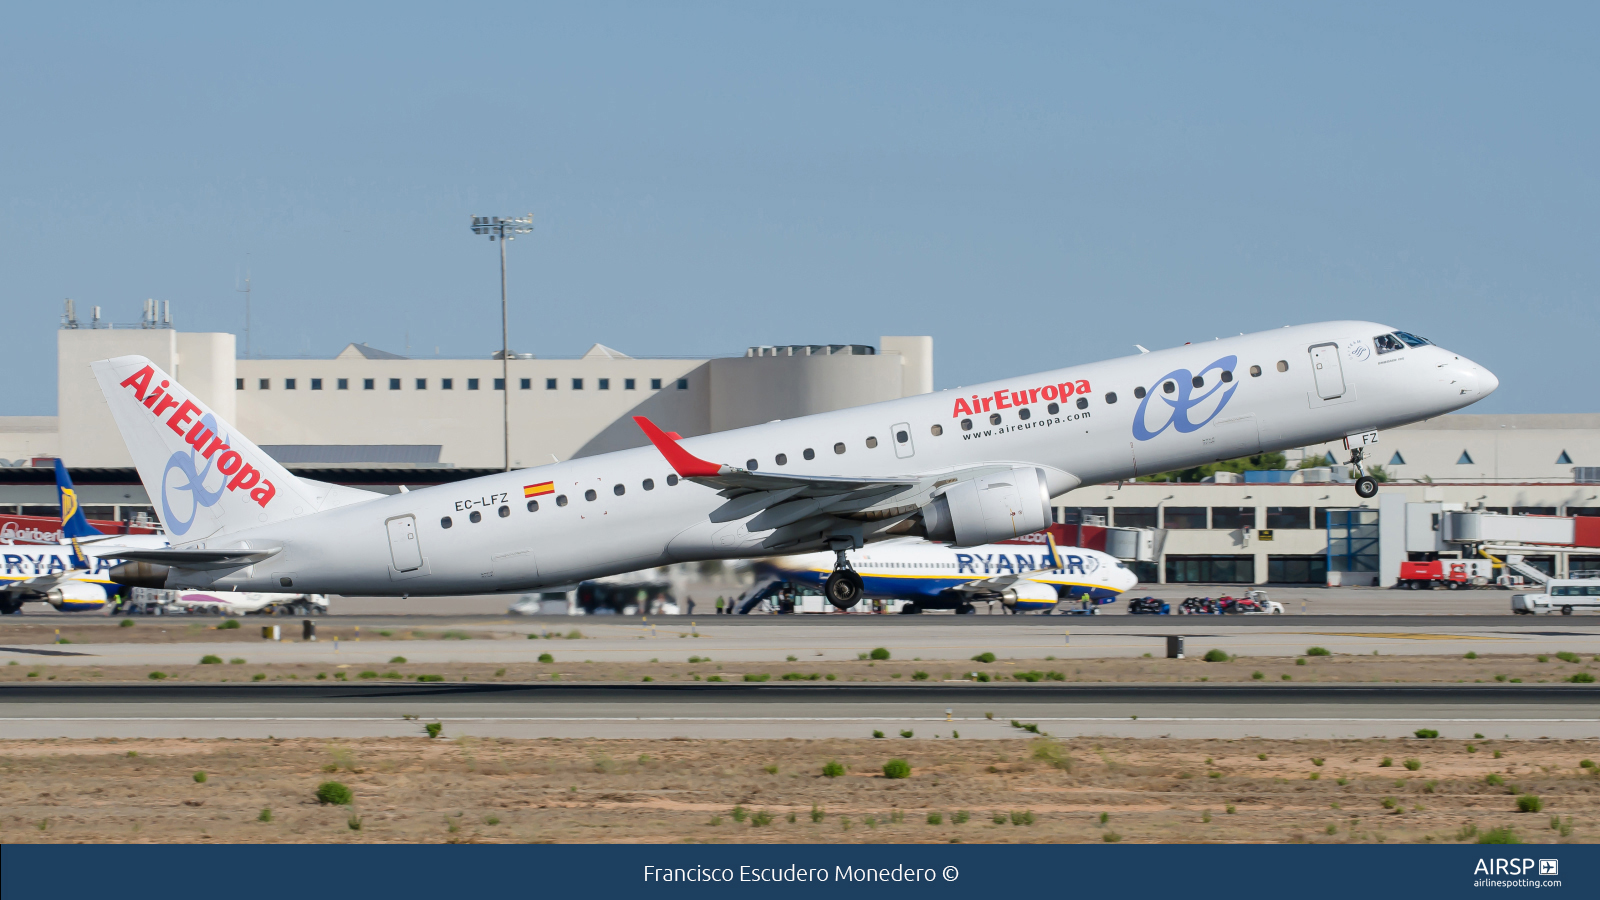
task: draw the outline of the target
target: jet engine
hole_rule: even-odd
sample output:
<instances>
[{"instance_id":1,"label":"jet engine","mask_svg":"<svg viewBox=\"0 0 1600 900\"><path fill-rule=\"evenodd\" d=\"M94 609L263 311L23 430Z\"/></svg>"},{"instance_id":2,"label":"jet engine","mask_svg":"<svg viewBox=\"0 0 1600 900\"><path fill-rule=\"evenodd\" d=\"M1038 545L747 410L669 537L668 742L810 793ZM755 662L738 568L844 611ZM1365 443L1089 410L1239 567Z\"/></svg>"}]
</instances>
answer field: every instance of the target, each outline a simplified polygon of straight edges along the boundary
<instances>
[{"instance_id":1,"label":"jet engine","mask_svg":"<svg viewBox=\"0 0 1600 900\"><path fill-rule=\"evenodd\" d=\"M948 542L960 547L978 546L1040 531L1051 524L1049 493L1044 473L1036 467L1017 466L1008 471L990 473L952 484L921 512L928 540Z\"/></svg>"},{"instance_id":2,"label":"jet engine","mask_svg":"<svg viewBox=\"0 0 1600 900\"><path fill-rule=\"evenodd\" d=\"M1024 580L1016 583L1002 592L1000 598L1003 604L1009 608L1015 607L1019 601L1031 603L1049 603L1054 604L1058 598L1058 594L1052 586L1033 581Z\"/></svg>"},{"instance_id":3,"label":"jet engine","mask_svg":"<svg viewBox=\"0 0 1600 900\"><path fill-rule=\"evenodd\" d=\"M78 581L66 581L44 592L43 600L58 608L65 604L70 604L74 602L98 602L106 599L106 591L100 585Z\"/></svg>"}]
</instances>

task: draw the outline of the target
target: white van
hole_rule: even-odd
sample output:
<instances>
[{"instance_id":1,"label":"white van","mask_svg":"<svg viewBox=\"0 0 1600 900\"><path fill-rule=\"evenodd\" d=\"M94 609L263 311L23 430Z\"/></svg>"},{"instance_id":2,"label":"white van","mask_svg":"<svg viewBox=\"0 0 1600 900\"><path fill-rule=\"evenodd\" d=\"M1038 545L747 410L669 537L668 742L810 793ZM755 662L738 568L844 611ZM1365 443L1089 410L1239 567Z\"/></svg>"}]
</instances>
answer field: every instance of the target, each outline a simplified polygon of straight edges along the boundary
<instances>
[{"instance_id":1,"label":"white van","mask_svg":"<svg viewBox=\"0 0 1600 900\"><path fill-rule=\"evenodd\" d=\"M1565 616L1581 610L1600 611L1600 580L1551 579L1546 584L1545 593L1523 593L1512 596L1512 611L1516 614L1546 614L1558 611Z\"/></svg>"}]
</instances>

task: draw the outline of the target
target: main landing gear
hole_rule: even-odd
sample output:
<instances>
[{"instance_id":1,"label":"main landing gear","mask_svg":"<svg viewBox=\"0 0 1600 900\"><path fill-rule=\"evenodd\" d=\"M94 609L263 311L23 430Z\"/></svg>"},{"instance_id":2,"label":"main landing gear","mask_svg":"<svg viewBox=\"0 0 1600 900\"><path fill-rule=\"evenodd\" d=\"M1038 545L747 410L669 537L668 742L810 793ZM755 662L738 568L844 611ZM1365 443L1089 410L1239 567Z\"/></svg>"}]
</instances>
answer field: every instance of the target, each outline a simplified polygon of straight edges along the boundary
<instances>
[{"instance_id":1,"label":"main landing gear","mask_svg":"<svg viewBox=\"0 0 1600 900\"><path fill-rule=\"evenodd\" d=\"M1358 446L1351 448L1351 457L1348 464L1356 469L1359 475L1355 483L1355 489L1358 496L1364 499L1370 499L1378 493L1379 489L1377 480L1367 473L1363 464L1364 454L1364 448Z\"/></svg>"},{"instance_id":2,"label":"main landing gear","mask_svg":"<svg viewBox=\"0 0 1600 900\"><path fill-rule=\"evenodd\" d=\"M836 545L834 549L836 554L836 565L824 585L824 595L837 609L846 610L853 608L861 599L865 587L860 576L850 564L846 556L847 545Z\"/></svg>"}]
</instances>

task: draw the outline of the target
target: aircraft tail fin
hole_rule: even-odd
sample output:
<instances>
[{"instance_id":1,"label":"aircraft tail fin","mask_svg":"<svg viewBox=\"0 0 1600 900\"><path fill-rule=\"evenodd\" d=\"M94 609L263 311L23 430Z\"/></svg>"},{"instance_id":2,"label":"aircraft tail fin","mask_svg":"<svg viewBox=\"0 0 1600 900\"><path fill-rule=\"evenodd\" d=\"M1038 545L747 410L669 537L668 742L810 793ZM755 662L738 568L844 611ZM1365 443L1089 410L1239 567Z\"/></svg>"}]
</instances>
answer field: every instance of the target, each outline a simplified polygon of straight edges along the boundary
<instances>
[{"instance_id":1,"label":"aircraft tail fin","mask_svg":"<svg viewBox=\"0 0 1600 900\"><path fill-rule=\"evenodd\" d=\"M61 535L66 538L98 537L104 534L89 524L81 509L71 478L63 461L57 457L55 461L55 477L61 516Z\"/></svg>"},{"instance_id":2,"label":"aircraft tail fin","mask_svg":"<svg viewBox=\"0 0 1600 900\"><path fill-rule=\"evenodd\" d=\"M373 495L295 477L144 356L127 356L94 362L91 367L163 525L176 545L183 545L365 499Z\"/></svg>"}]
</instances>

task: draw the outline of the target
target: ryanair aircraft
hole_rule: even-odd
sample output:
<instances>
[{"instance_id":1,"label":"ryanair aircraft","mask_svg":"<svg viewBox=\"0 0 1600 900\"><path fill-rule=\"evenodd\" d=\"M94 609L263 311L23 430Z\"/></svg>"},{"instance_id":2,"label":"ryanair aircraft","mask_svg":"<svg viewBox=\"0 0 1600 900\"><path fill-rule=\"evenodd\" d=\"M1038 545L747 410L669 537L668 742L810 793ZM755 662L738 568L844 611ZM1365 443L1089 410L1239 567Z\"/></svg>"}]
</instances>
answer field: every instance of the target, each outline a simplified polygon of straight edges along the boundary
<instances>
[{"instance_id":1,"label":"ryanair aircraft","mask_svg":"<svg viewBox=\"0 0 1600 900\"><path fill-rule=\"evenodd\" d=\"M1120 561L1101 552L1073 547L1059 549L1046 531L1047 544L994 544L962 549L915 539L892 540L874 544L860 552L855 568L864 581L864 597L906 601L899 612L913 614L932 609L953 610L959 614L974 613L973 603L999 601L1011 612L1051 612L1059 600L1086 600L1096 603L1108 603L1137 584L1137 577ZM833 555L824 552L771 559L765 564L785 581L822 587L831 573Z\"/></svg>"}]
</instances>

